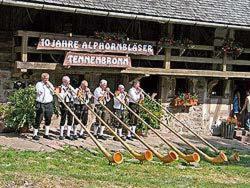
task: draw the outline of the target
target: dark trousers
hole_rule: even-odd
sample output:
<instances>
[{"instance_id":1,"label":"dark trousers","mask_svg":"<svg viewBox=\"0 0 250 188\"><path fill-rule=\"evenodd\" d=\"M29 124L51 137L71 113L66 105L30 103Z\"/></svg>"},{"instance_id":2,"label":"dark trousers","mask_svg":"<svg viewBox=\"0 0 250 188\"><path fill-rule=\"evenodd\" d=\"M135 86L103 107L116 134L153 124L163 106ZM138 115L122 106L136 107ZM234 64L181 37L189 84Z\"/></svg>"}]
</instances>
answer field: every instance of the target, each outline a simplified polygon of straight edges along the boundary
<instances>
[{"instance_id":1,"label":"dark trousers","mask_svg":"<svg viewBox=\"0 0 250 188\"><path fill-rule=\"evenodd\" d=\"M95 112L96 112L98 116L100 116L102 120L103 120L107 123L109 119L108 117L108 113L106 109L100 105L96 105L95 108ZM100 122L98 118L96 118L96 125L103 126L101 122Z\"/></svg>"},{"instance_id":2,"label":"dark trousers","mask_svg":"<svg viewBox=\"0 0 250 188\"><path fill-rule=\"evenodd\" d=\"M64 126L66 121L67 118L67 125L72 126L73 120L73 116L65 106L61 103L60 108L61 113L61 117L60 126ZM74 107L73 102L67 102L66 105L69 106L72 111L74 111Z\"/></svg>"},{"instance_id":3,"label":"dark trousers","mask_svg":"<svg viewBox=\"0 0 250 188\"><path fill-rule=\"evenodd\" d=\"M247 112L246 115L245 128L245 129L249 131L250 129L250 112Z\"/></svg>"},{"instance_id":4,"label":"dark trousers","mask_svg":"<svg viewBox=\"0 0 250 188\"><path fill-rule=\"evenodd\" d=\"M129 125L132 126L137 126L138 124L138 119L133 113L129 112ZM129 106L138 116L139 114L140 109L138 104L133 103L129 103Z\"/></svg>"},{"instance_id":5,"label":"dark trousers","mask_svg":"<svg viewBox=\"0 0 250 188\"><path fill-rule=\"evenodd\" d=\"M114 108L114 113L120 120L124 122L125 120L125 110L115 109ZM115 118L113 118L114 127L119 129L123 127L121 123Z\"/></svg>"},{"instance_id":6,"label":"dark trousers","mask_svg":"<svg viewBox=\"0 0 250 188\"><path fill-rule=\"evenodd\" d=\"M82 104L76 104L74 105L75 111L75 113L79 120L81 120L81 121L86 127L88 120L88 109L86 105ZM78 121L74 120L74 125L80 124L78 122Z\"/></svg>"},{"instance_id":7,"label":"dark trousers","mask_svg":"<svg viewBox=\"0 0 250 188\"><path fill-rule=\"evenodd\" d=\"M44 116L45 120L45 125L48 126L51 124L51 120L53 113L53 105L52 101L51 103L47 103L43 104L45 103L36 102L35 106L36 110L36 112L35 123L33 127L36 129L39 129L41 122Z\"/></svg>"}]
</instances>

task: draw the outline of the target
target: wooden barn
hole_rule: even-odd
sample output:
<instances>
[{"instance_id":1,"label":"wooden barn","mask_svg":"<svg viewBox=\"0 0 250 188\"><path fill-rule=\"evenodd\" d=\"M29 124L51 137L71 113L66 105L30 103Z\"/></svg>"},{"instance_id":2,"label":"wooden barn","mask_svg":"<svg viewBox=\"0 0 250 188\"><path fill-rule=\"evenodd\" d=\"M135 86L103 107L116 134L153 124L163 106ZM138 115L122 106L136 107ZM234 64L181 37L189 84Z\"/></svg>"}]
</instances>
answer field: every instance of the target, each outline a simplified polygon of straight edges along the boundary
<instances>
[{"instance_id":1,"label":"wooden barn","mask_svg":"<svg viewBox=\"0 0 250 188\"><path fill-rule=\"evenodd\" d=\"M25 85L32 84L38 81L42 72L48 72L51 76L51 80L55 85L59 85L63 75L69 75L72 83L75 87L84 79L89 81L91 90L96 87L100 79L104 78L108 80L109 85L112 90L121 82L128 88L134 79L140 79L142 86L147 93L157 93L157 97L167 105L171 105L175 113L185 121L196 122L192 125L197 131L208 132L212 124L219 118L225 118L230 114L233 94L236 88L240 90L241 98L244 99L246 90L250 89L250 14L248 1L206 0L195 1L147 0L129 0L125 1L117 0L90 0L0 0L0 102L7 102L7 97L15 88L15 83L20 82ZM184 96L198 100L198 104L188 104L176 100Z\"/></svg>"}]
</instances>

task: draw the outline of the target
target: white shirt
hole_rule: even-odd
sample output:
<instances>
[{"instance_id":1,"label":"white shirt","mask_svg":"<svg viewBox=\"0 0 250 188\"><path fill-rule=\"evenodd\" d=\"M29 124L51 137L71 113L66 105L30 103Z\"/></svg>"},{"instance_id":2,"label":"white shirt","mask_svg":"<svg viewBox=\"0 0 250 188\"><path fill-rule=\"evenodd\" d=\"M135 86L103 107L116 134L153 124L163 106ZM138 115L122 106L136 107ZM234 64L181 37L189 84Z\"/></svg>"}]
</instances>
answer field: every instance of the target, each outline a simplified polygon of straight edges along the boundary
<instances>
[{"instance_id":1,"label":"white shirt","mask_svg":"<svg viewBox=\"0 0 250 188\"><path fill-rule=\"evenodd\" d=\"M69 87L62 84L60 87L60 91L59 94L63 99L65 102L73 102L74 100L74 95L72 91L71 91Z\"/></svg>"},{"instance_id":2,"label":"white shirt","mask_svg":"<svg viewBox=\"0 0 250 188\"><path fill-rule=\"evenodd\" d=\"M116 109L123 110L125 109L124 105L120 102L121 101L125 103L125 104L128 103L128 97L126 96L126 92L122 92L122 93L118 91L118 92L115 93L114 102L113 108ZM120 101L119 100L117 99L120 99Z\"/></svg>"},{"instance_id":3,"label":"white shirt","mask_svg":"<svg viewBox=\"0 0 250 188\"><path fill-rule=\"evenodd\" d=\"M81 102L78 97L79 96L75 96L74 104L75 103L76 104L88 104L92 96L90 91L88 92L83 91L83 98L82 98L85 102L86 103ZM79 91L80 93L80 88L76 88L75 91L75 92L77 95Z\"/></svg>"},{"instance_id":4,"label":"white shirt","mask_svg":"<svg viewBox=\"0 0 250 188\"><path fill-rule=\"evenodd\" d=\"M104 105L108 102L110 101L110 97L105 90L104 91L101 87L97 87L94 92L94 103L95 105L100 103L98 102L100 101L98 101L100 97L102 97L105 99L102 101Z\"/></svg>"},{"instance_id":5,"label":"white shirt","mask_svg":"<svg viewBox=\"0 0 250 188\"><path fill-rule=\"evenodd\" d=\"M53 101L53 95L52 91L48 88L49 87L45 85L47 84L43 84L45 83L41 81L37 83L35 87L36 91L36 101L42 103L49 103ZM50 84L51 89L54 90L54 88L52 84Z\"/></svg>"},{"instance_id":6,"label":"white shirt","mask_svg":"<svg viewBox=\"0 0 250 188\"><path fill-rule=\"evenodd\" d=\"M144 96L141 90L142 89L137 89L133 87L131 88L130 89L128 93L130 97L129 98L129 103L137 103L142 99L144 99Z\"/></svg>"}]
</instances>

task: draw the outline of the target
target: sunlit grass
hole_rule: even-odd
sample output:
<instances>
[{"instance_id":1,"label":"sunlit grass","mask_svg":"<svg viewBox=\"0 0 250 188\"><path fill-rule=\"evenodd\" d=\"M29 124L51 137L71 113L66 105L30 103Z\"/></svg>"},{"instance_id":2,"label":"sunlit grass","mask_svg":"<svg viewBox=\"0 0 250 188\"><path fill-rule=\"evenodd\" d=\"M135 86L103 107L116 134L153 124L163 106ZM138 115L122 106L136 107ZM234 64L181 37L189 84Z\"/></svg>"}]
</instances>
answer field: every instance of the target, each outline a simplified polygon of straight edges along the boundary
<instances>
[{"instance_id":1,"label":"sunlit grass","mask_svg":"<svg viewBox=\"0 0 250 188\"><path fill-rule=\"evenodd\" d=\"M53 187L57 186L66 187L230 187L250 187L250 155L244 153L239 163L222 165L212 165L203 161L197 167L183 164L183 162L176 162L167 166L157 160L140 164L136 160L132 160L129 154L124 154L125 161L120 165L109 165L107 161L101 153L94 155L88 151L66 148L62 151L50 152L51 153L41 152L5 150L0 148L0 186L19 186L30 183L34 186L41 187Z\"/></svg>"}]
</instances>

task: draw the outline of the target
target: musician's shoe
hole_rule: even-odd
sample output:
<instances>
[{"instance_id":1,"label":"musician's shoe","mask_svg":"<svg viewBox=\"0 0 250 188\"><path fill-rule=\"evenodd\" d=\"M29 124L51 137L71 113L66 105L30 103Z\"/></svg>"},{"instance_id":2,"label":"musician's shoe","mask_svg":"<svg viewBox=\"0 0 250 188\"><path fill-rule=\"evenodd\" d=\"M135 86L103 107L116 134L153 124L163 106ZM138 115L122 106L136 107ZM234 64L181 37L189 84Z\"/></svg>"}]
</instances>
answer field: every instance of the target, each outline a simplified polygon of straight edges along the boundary
<instances>
[{"instance_id":1,"label":"musician's shoe","mask_svg":"<svg viewBox=\"0 0 250 188\"><path fill-rule=\"evenodd\" d=\"M117 137L114 136L113 139L115 141L119 141Z\"/></svg>"},{"instance_id":2,"label":"musician's shoe","mask_svg":"<svg viewBox=\"0 0 250 188\"><path fill-rule=\"evenodd\" d=\"M36 135L32 137L32 139L37 141L41 138L37 135Z\"/></svg>"},{"instance_id":3,"label":"musician's shoe","mask_svg":"<svg viewBox=\"0 0 250 188\"><path fill-rule=\"evenodd\" d=\"M99 134L98 139L104 140L108 139L102 135L100 135Z\"/></svg>"},{"instance_id":4,"label":"musician's shoe","mask_svg":"<svg viewBox=\"0 0 250 188\"><path fill-rule=\"evenodd\" d=\"M133 138L131 137L127 137L127 140L133 141Z\"/></svg>"},{"instance_id":5,"label":"musician's shoe","mask_svg":"<svg viewBox=\"0 0 250 188\"><path fill-rule=\"evenodd\" d=\"M84 134L80 135L79 138L81 138L85 140L86 140L87 136Z\"/></svg>"},{"instance_id":6,"label":"musician's shoe","mask_svg":"<svg viewBox=\"0 0 250 188\"><path fill-rule=\"evenodd\" d=\"M133 133L131 137L133 138L131 139L137 139Z\"/></svg>"},{"instance_id":7,"label":"musician's shoe","mask_svg":"<svg viewBox=\"0 0 250 188\"><path fill-rule=\"evenodd\" d=\"M73 137L71 136L66 136L65 138L72 141L73 139Z\"/></svg>"},{"instance_id":8,"label":"musician's shoe","mask_svg":"<svg viewBox=\"0 0 250 188\"><path fill-rule=\"evenodd\" d=\"M64 140L65 139L64 136L59 136L59 140Z\"/></svg>"},{"instance_id":9,"label":"musician's shoe","mask_svg":"<svg viewBox=\"0 0 250 188\"><path fill-rule=\"evenodd\" d=\"M73 135L73 139L76 140L78 140L78 136L77 135Z\"/></svg>"},{"instance_id":10,"label":"musician's shoe","mask_svg":"<svg viewBox=\"0 0 250 188\"><path fill-rule=\"evenodd\" d=\"M53 139L52 137L48 135L44 135L43 138L50 140L54 140Z\"/></svg>"},{"instance_id":11,"label":"musician's shoe","mask_svg":"<svg viewBox=\"0 0 250 188\"><path fill-rule=\"evenodd\" d=\"M125 141L126 141L126 136L121 136L122 140Z\"/></svg>"}]
</instances>

